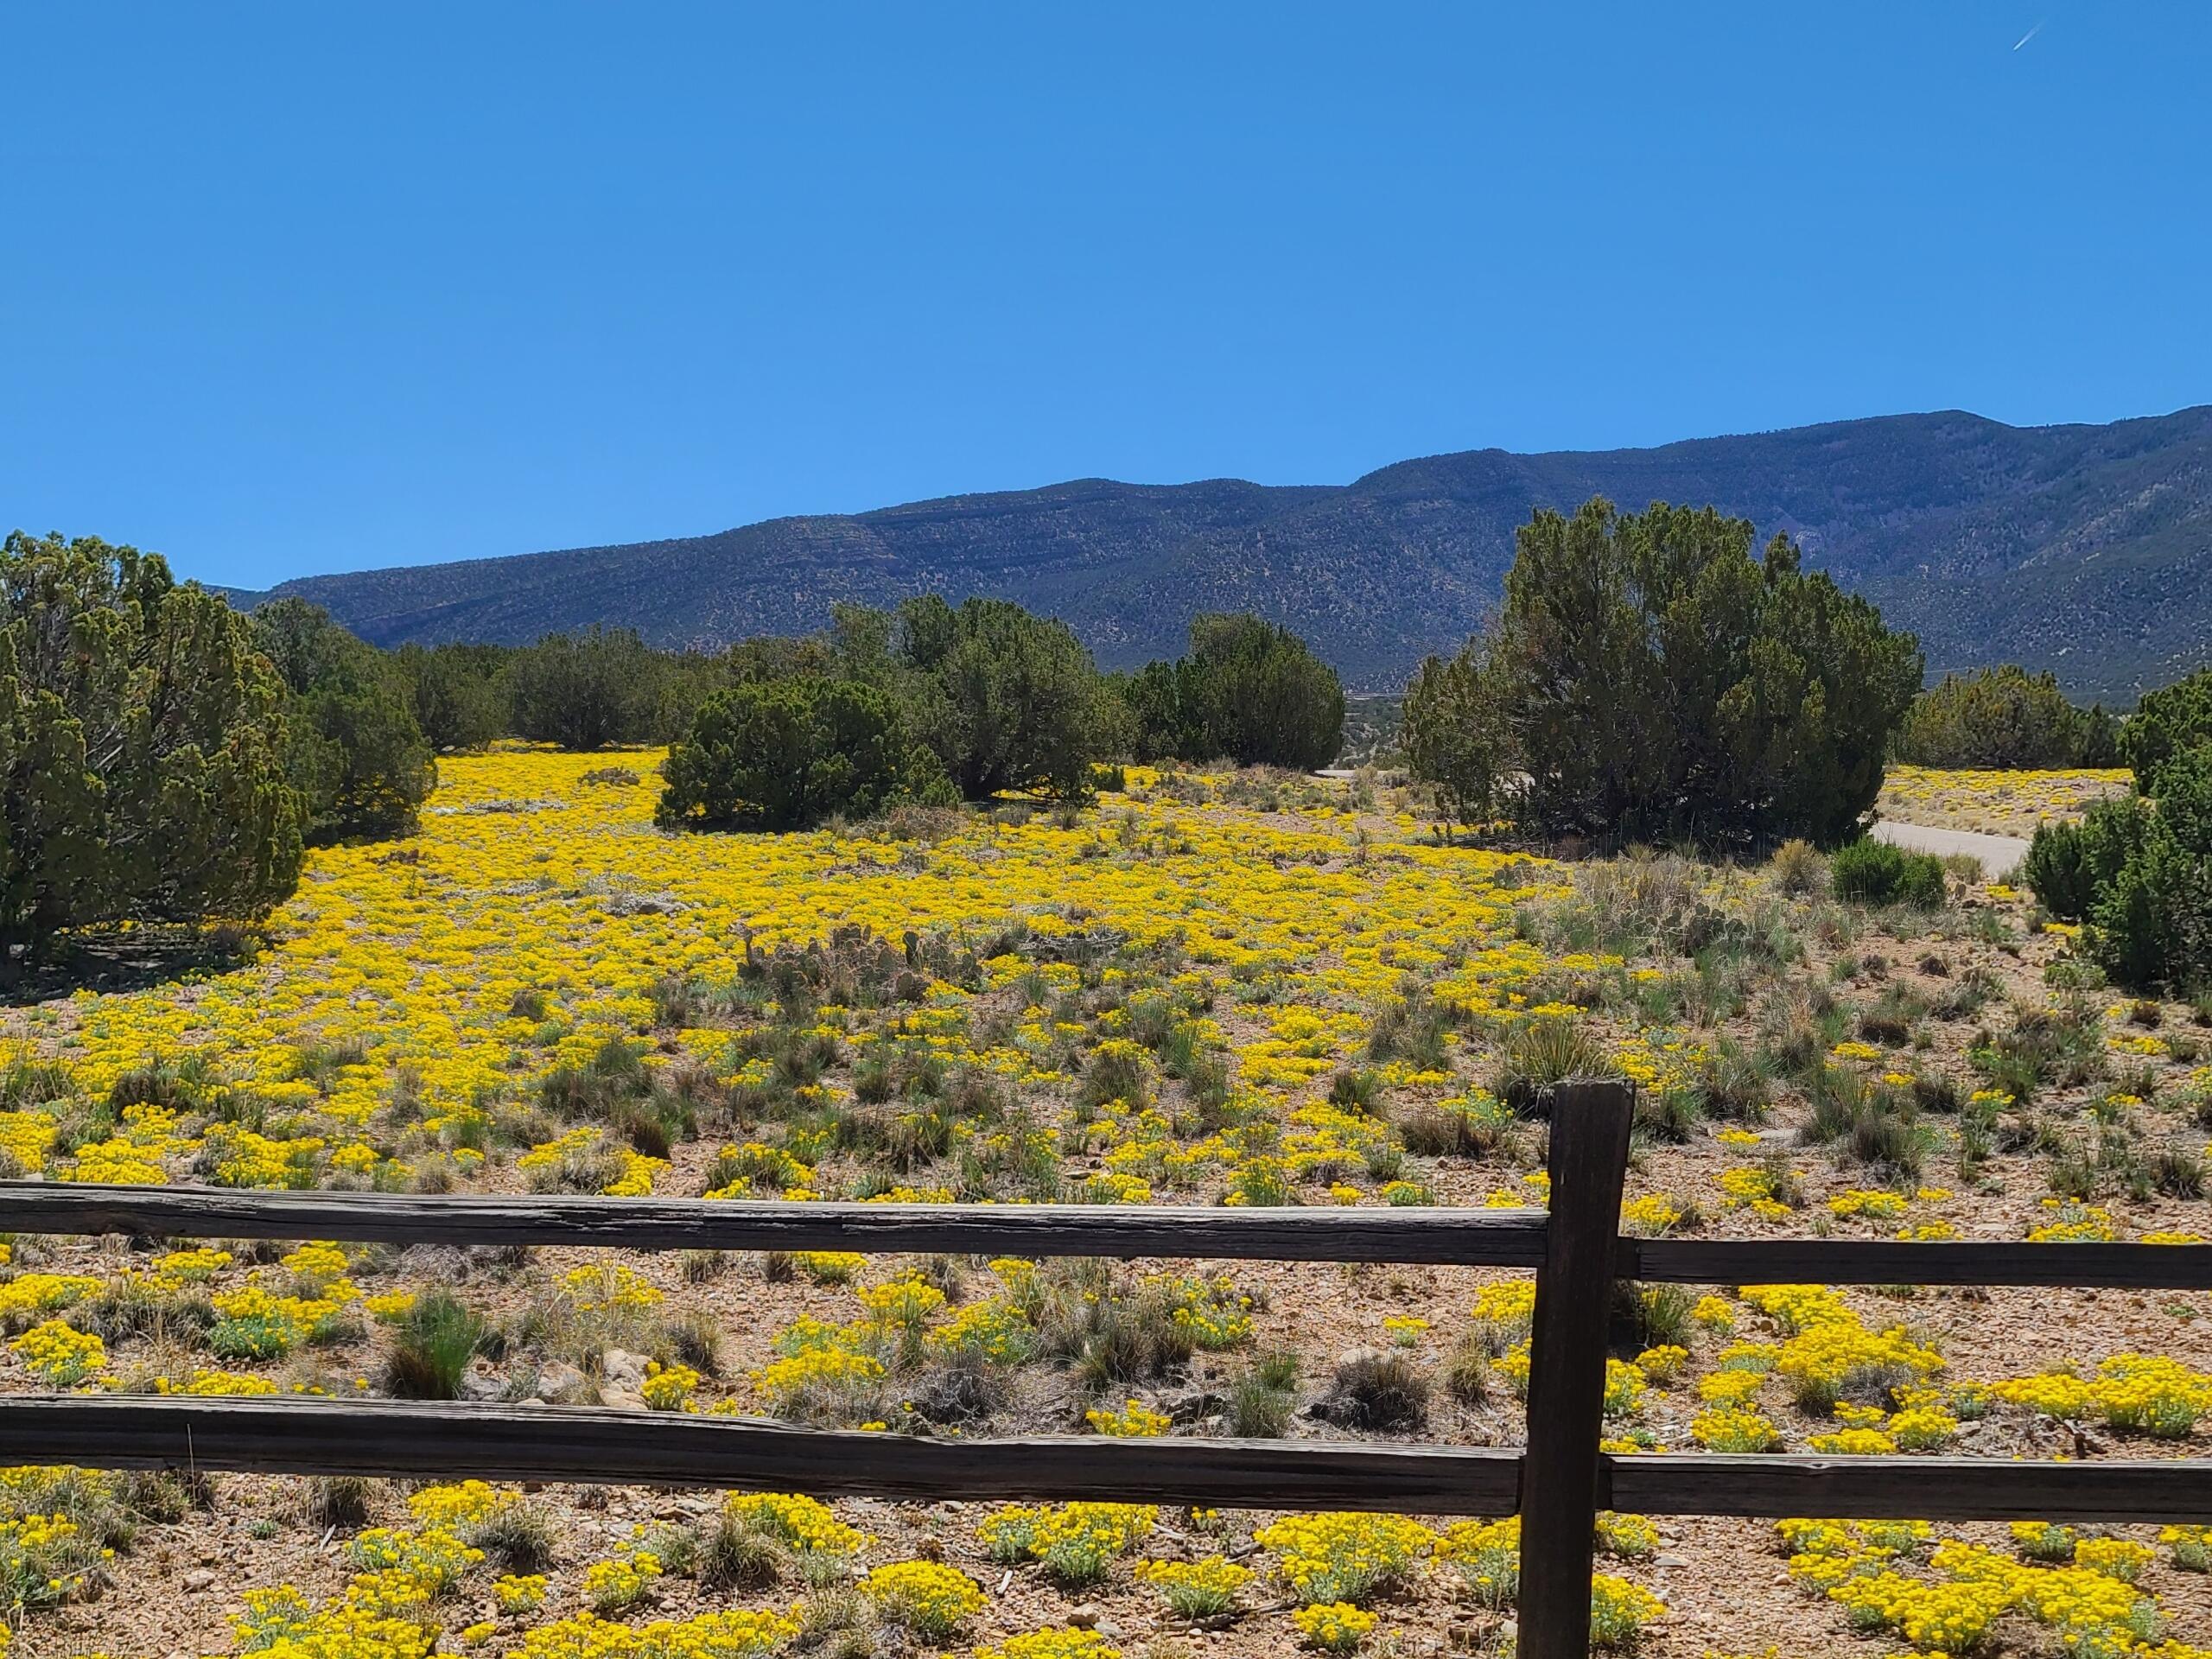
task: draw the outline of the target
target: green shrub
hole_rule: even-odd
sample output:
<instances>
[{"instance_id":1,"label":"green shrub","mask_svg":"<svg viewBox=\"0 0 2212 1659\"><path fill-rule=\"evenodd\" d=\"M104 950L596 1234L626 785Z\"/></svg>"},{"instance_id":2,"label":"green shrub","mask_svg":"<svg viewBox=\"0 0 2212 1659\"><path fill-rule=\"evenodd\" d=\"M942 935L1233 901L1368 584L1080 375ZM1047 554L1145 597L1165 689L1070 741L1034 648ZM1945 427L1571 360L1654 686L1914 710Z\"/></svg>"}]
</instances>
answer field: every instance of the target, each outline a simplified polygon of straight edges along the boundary
<instances>
[{"instance_id":1,"label":"green shrub","mask_svg":"<svg viewBox=\"0 0 2212 1659\"><path fill-rule=\"evenodd\" d=\"M1871 904L1902 903L1924 908L1940 907L1947 894L1946 875L1942 859L1931 855L1910 852L1867 836L1839 849L1831 861L1830 876L1834 894L1840 899Z\"/></svg>"},{"instance_id":2,"label":"green shrub","mask_svg":"<svg viewBox=\"0 0 2212 1659\"><path fill-rule=\"evenodd\" d=\"M250 624L211 592L174 582L162 558L86 537L72 541L13 533L0 546L0 945L37 952L57 931L135 918L181 921L261 915L293 892L301 869L303 809L283 766L283 683L255 646Z\"/></svg>"},{"instance_id":3,"label":"green shrub","mask_svg":"<svg viewBox=\"0 0 2212 1659\"><path fill-rule=\"evenodd\" d=\"M1961 676L1949 674L1916 699L1897 737L1895 758L1908 764L1950 768L2058 767L2103 764L2096 756L2109 748L2111 721L2101 709L2077 709L2068 702L2051 673L2036 675L2016 664L2001 664Z\"/></svg>"},{"instance_id":4,"label":"green shrub","mask_svg":"<svg viewBox=\"0 0 2212 1659\"><path fill-rule=\"evenodd\" d=\"M913 757L891 702L881 690L858 682L794 678L741 683L709 699L699 709L686 736L672 747L664 767L665 785L655 817L663 827L785 830L813 827L834 813L864 814L876 810L917 779Z\"/></svg>"},{"instance_id":5,"label":"green shrub","mask_svg":"<svg viewBox=\"0 0 2212 1659\"><path fill-rule=\"evenodd\" d=\"M1497 626L1449 662L1432 658L1409 687L1404 709L1405 750L1416 780L1436 785L1463 817L1504 806L1524 830L1541 834L1748 848L1795 836L1824 846L1848 838L1878 793L1890 738L1918 692L1923 663L1913 636L1888 631L1873 606L1802 567L1797 548L1780 537L1755 556L1751 522L1662 503L1629 515L1595 498L1570 517L1542 508L1520 531Z\"/></svg>"},{"instance_id":6,"label":"green shrub","mask_svg":"<svg viewBox=\"0 0 2212 1659\"><path fill-rule=\"evenodd\" d=\"M2151 818L2144 799L2132 795L2094 804L2080 823L2050 823L2039 827L2021 867L2021 875L2046 910L2062 919L2078 922L2086 918L2133 855L2143 845Z\"/></svg>"},{"instance_id":7,"label":"green shrub","mask_svg":"<svg viewBox=\"0 0 2212 1659\"><path fill-rule=\"evenodd\" d=\"M388 836L411 834L418 826L420 807L437 779L432 749L417 725L405 679L391 660L357 638L316 606L289 595L262 606L253 616L256 642L277 669L289 688L287 769L302 798L310 839L327 841L353 836Z\"/></svg>"},{"instance_id":8,"label":"green shrub","mask_svg":"<svg viewBox=\"0 0 2212 1659\"><path fill-rule=\"evenodd\" d=\"M1340 677L1295 634L1249 613L1198 615L1190 623L1190 652L1174 663L1157 662L1116 683L1127 712L1132 750L1143 760L1172 757L1197 762L1224 755L1238 762L1308 769L1328 765L1342 747L1345 702Z\"/></svg>"},{"instance_id":9,"label":"green shrub","mask_svg":"<svg viewBox=\"0 0 2212 1659\"><path fill-rule=\"evenodd\" d=\"M2164 772L2169 763L2212 739L2212 669L2201 669L2175 683L2145 694L2121 730L2119 747L2125 762L2134 772L2139 790L2156 798L2165 791Z\"/></svg>"},{"instance_id":10,"label":"green shrub","mask_svg":"<svg viewBox=\"0 0 2212 1659\"><path fill-rule=\"evenodd\" d=\"M985 801L1006 791L1081 802L1090 798L1093 764L1106 752L1112 721L1111 702L1089 652L1064 622L1034 615L1011 601L971 597L956 607L932 594L903 602L893 618L852 608L839 612L840 628L862 674L880 674L893 687L917 738L936 753L960 798ZM880 628L888 637L888 656L869 656L857 642L873 639Z\"/></svg>"},{"instance_id":11,"label":"green shrub","mask_svg":"<svg viewBox=\"0 0 2212 1659\"><path fill-rule=\"evenodd\" d=\"M2161 763L2155 811L2135 807L2133 817L2107 814L2104 825L2116 844L2133 836L2117 873L2100 889L2089 910L2083 943L2088 954L2117 982L2134 988L2195 985L2212 977L2212 744L2202 744ZM2109 846L2099 855L2108 861L2114 854Z\"/></svg>"},{"instance_id":12,"label":"green shrub","mask_svg":"<svg viewBox=\"0 0 2212 1659\"><path fill-rule=\"evenodd\" d=\"M499 736L510 722L507 699L501 677L510 648L493 645L450 643L427 647L415 644L402 645L391 660L422 736L435 751L480 749Z\"/></svg>"},{"instance_id":13,"label":"green shrub","mask_svg":"<svg viewBox=\"0 0 2212 1659\"><path fill-rule=\"evenodd\" d=\"M656 736L659 699L675 658L648 648L633 630L594 627L575 634L551 634L513 653L505 664L510 724L517 735L574 750L594 750L613 743L645 741Z\"/></svg>"}]
</instances>

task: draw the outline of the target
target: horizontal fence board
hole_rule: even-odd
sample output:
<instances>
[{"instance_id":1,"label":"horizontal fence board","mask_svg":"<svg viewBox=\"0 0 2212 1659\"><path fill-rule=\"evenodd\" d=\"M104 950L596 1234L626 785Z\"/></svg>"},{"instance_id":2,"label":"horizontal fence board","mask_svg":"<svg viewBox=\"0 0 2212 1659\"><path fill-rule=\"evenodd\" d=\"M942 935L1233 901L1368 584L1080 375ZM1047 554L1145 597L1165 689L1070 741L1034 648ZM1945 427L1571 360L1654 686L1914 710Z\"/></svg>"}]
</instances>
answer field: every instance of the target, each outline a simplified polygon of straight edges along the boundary
<instances>
[{"instance_id":1,"label":"horizontal fence board","mask_svg":"<svg viewBox=\"0 0 2212 1659\"><path fill-rule=\"evenodd\" d=\"M1532 1269L1542 1262L1548 1218L1538 1210L868 1204L546 1196L429 1196L319 1192L293 1192L0 1181L0 1225L24 1233L310 1238L401 1243L592 1245L651 1251L690 1249L809 1249L1458 1264ZM1618 1271L1643 1281L1729 1285L1787 1282L2113 1287L2171 1290L2212 1289L2212 1246L1819 1239L1623 1239L1618 1242Z\"/></svg>"},{"instance_id":2,"label":"horizontal fence board","mask_svg":"<svg viewBox=\"0 0 2212 1659\"><path fill-rule=\"evenodd\" d=\"M545 1196L428 1196L318 1192L293 1192L0 1181L0 1226L22 1233L310 1238L401 1243L593 1245L641 1250L702 1249L1013 1254L1038 1256L1179 1257L1536 1267L1542 1259L1548 1218L1537 1210L870 1204Z\"/></svg>"},{"instance_id":3,"label":"horizontal fence board","mask_svg":"<svg viewBox=\"0 0 2212 1659\"><path fill-rule=\"evenodd\" d=\"M1970 1521L2044 1520L2114 1524L2164 1522L2212 1523L2212 1461L2200 1459L2036 1462L1990 1459L1782 1455L1667 1454L1609 1458L1606 1504L1623 1512L1748 1517L1878 1518Z\"/></svg>"},{"instance_id":4,"label":"horizontal fence board","mask_svg":"<svg viewBox=\"0 0 2212 1659\"><path fill-rule=\"evenodd\" d=\"M245 1397L196 1398L67 1395L0 1399L0 1465L29 1463L313 1475L347 1474L802 1491L819 1497L861 1497L922 1502L1037 1499L1191 1503L1211 1507L1378 1510L1409 1514L1500 1516L1515 1511L1521 1458L1516 1449L1096 1437L946 1440L798 1427L762 1420L603 1408Z\"/></svg>"},{"instance_id":5,"label":"horizontal fence board","mask_svg":"<svg viewBox=\"0 0 2212 1659\"><path fill-rule=\"evenodd\" d=\"M1517 1506L1519 1449L1334 1443L1046 1437L963 1441L809 1429L760 1420L600 1408L253 1397L197 1398L68 1395L0 1398L0 1462L304 1475L348 1474L756 1490L922 1502L1025 1499L1158 1502L1254 1509L1361 1509L1423 1515L1503 1516ZM1626 1513L1735 1516L2212 1523L2212 1460L2020 1462L1994 1459L1668 1454L1605 1459L1600 1502Z\"/></svg>"},{"instance_id":6,"label":"horizontal fence board","mask_svg":"<svg viewBox=\"0 0 2212 1659\"><path fill-rule=\"evenodd\" d=\"M607 1245L621 1249L923 1249L1029 1256L1207 1256L1230 1261L1365 1261L1535 1268L1545 1256L1542 1210L1218 1208L1157 1204L793 1204L752 1199L594 1199L591 1197L429 1197L379 1192L251 1192L164 1185L73 1185L58 1181L0 1181L0 1224L14 1232L132 1232L213 1239L312 1239L461 1245Z\"/></svg>"},{"instance_id":7,"label":"horizontal fence board","mask_svg":"<svg viewBox=\"0 0 2212 1659\"><path fill-rule=\"evenodd\" d=\"M1924 1242L1794 1237L1769 1239L1623 1239L1619 1267L1623 1275L1644 1281L1724 1285L1789 1283L1964 1285L2107 1287L2175 1290L2212 1288L2212 1244L2164 1245L2114 1243L2042 1243L2002 1241Z\"/></svg>"}]
</instances>

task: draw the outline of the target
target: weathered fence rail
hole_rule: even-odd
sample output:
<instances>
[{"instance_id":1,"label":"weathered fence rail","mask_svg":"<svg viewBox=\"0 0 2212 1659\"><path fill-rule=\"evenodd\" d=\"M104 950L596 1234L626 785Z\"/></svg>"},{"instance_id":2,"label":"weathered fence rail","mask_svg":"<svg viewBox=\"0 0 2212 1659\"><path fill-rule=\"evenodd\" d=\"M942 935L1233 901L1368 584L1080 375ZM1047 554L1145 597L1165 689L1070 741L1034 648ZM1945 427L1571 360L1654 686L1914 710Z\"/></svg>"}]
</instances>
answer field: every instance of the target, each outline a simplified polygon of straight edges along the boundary
<instances>
[{"instance_id":1,"label":"weathered fence rail","mask_svg":"<svg viewBox=\"0 0 2212 1659\"><path fill-rule=\"evenodd\" d=\"M986 1253L1103 1257L1353 1262L1535 1268L1544 1264L1552 1218L1539 1210L1249 1208L802 1203L575 1197L438 1197L338 1192L283 1192L0 1181L0 1225L22 1233L330 1239L360 1243L591 1246L652 1252L696 1249ZM1653 1239L1620 1236L1614 1242L1613 1276L1647 1281L1736 1285L1784 1282L2212 1289L2212 1244L2154 1245L2120 1243L1903 1242L1831 1238Z\"/></svg>"},{"instance_id":2,"label":"weathered fence rail","mask_svg":"<svg viewBox=\"0 0 2212 1659\"><path fill-rule=\"evenodd\" d=\"M10 1230L48 1233L302 1238L409 1244L600 1246L652 1252L696 1249L1021 1254L1036 1256L1166 1257L1485 1265L1532 1269L1542 1264L1548 1228L1545 1211L1432 1208L1335 1209L1037 1205L980 1205L699 1200L581 1197L422 1197L0 1182L0 1218Z\"/></svg>"},{"instance_id":3,"label":"weathered fence rail","mask_svg":"<svg viewBox=\"0 0 2212 1659\"><path fill-rule=\"evenodd\" d=\"M948 1441L797 1427L772 1421L588 1408L283 1398L22 1395L0 1402L0 1466L34 1462L298 1475L445 1476L555 1484L630 1484L668 1488L804 1490L816 1495L934 1502L1032 1498L1185 1503L1232 1508L1348 1508L1433 1516L1502 1516L1521 1508L1527 1474L1520 1449L1365 1443L1031 1437ZM2029 1517L2075 1522L2212 1522L2212 1461L2043 1462L1891 1457L1689 1454L1599 1458L1595 1505L1643 1514L1963 1520Z\"/></svg>"},{"instance_id":4,"label":"weathered fence rail","mask_svg":"<svg viewBox=\"0 0 2212 1659\"><path fill-rule=\"evenodd\" d=\"M952 1442L795 1427L769 1421L588 1408L302 1399L28 1395L0 1399L0 1460L307 1474L465 1474L489 1479L772 1489L925 1501L1020 1497L1191 1503L1223 1508L1342 1508L1522 1518L1521 1659L1586 1659L1593 1522L1598 1510L1687 1515L2212 1523L2212 1459L2033 1462L1959 1458L1603 1454L1599 1448L1610 1290L1615 1279L1729 1285L1789 1282L2212 1288L2212 1245L1636 1239L1618 1233L1633 1097L1625 1084L1561 1084L1554 1100L1550 1211L807 1204L569 1198L407 1197L0 1183L0 1228L19 1233L311 1238L400 1243L571 1245L659 1250L706 1248L1395 1262L1535 1268L1537 1284L1526 1450L1384 1444L1032 1438Z\"/></svg>"}]
</instances>

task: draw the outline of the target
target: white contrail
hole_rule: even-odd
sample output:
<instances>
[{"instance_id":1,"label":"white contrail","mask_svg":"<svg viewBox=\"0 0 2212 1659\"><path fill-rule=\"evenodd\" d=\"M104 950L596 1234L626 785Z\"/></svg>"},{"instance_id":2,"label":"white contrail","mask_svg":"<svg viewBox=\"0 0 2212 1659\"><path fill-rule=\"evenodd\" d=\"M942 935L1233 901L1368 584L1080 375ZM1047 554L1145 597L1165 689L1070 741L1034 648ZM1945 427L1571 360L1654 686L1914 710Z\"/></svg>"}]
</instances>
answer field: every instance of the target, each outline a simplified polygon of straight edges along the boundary
<instances>
[{"instance_id":1,"label":"white contrail","mask_svg":"<svg viewBox=\"0 0 2212 1659\"><path fill-rule=\"evenodd\" d=\"M2032 28L2016 42L2012 49L2015 53L2019 50L2033 39L2044 25L2044 21L2038 21Z\"/></svg>"}]
</instances>

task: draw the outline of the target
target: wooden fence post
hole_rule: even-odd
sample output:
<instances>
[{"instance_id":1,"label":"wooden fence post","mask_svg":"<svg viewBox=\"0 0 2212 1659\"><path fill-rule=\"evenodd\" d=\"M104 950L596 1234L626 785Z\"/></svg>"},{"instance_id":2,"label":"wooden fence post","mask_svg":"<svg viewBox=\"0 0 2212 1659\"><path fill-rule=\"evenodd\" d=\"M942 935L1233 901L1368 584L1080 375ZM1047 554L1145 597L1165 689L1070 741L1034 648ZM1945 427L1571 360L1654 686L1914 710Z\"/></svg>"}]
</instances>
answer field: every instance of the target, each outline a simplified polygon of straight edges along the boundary
<instances>
[{"instance_id":1,"label":"wooden fence post","mask_svg":"<svg viewBox=\"0 0 2212 1659\"><path fill-rule=\"evenodd\" d=\"M1522 1557L1517 1659L1588 1659L1594 1521L1600 1504L1599 1475L1610 1310L1633 1102L1633 1088L1624 1082L1566 1082L1554 1088L1549 1138L1550 1219L1547 1258L1537 1276L1521 1501Z\"/></svg>"}]
</instances>

